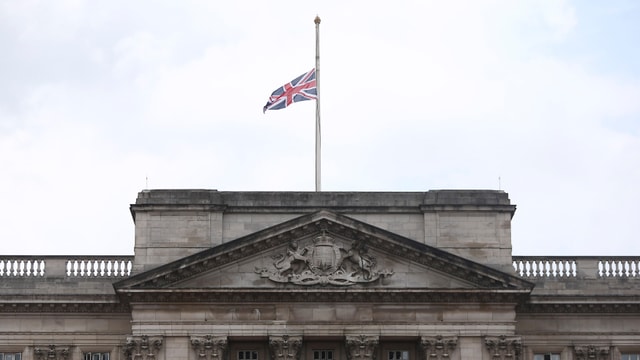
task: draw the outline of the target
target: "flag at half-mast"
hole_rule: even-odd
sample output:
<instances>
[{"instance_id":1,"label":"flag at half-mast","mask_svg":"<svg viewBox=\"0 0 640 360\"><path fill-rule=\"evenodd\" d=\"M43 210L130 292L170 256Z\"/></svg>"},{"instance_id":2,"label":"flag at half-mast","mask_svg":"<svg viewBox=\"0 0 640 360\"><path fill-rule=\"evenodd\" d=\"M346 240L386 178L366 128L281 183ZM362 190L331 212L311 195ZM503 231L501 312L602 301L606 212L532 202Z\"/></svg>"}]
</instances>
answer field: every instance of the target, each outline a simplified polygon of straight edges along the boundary
<instances>
[{"instance_id":1,"label":"flag at half-mast","mask_svg":"<svg viewBox=\"0 0 640 360\"><path fill-rule=\"evenodd\" d=\"M277 89L272 93L263 109L263 113L269 110L277 110L282 109L296 102L317 99L316 72L315 68Z\"/></svg>"}]
</instances>

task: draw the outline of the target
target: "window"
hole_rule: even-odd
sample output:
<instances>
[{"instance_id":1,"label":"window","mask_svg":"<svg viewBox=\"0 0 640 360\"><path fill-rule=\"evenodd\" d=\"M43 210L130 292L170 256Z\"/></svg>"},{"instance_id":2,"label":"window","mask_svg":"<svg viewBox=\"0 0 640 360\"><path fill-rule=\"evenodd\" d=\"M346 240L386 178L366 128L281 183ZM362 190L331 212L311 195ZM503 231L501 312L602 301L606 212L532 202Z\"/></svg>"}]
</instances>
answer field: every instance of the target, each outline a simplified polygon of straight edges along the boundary
<instances>
[{"instance_id":1,"label":"window","mask_svg":"<svg viewBox=\"0 0 640 360\"><path fill-rule=\"evenodd\" d=\"M623 353L621 359L622 360L640 360L640 354L636 353L635 354L629 353Z\"/></svg>"},{"instance_id":2,"label":"window","mask_svg":"<svg viewBox=\"0 0 640 360\"><path fill-rule=\"evenodd\" d=\"M407 350L390 350L389 352L388 350L388 355L387 359L390 360L409 360L409 351Z\"/></svg>"},{"instance_id":3,"label":"window","mask_svg":"<svg viewBox=\"0 0 640 360\"><path fill-rule=\"evenodd\" d=\"M313 350L313 360L333 360L334 358L333 350Z\"/></svg>"},{"instance_id":4,"label":"window","mask_svg":"<svg viewBox=\"0 0 640 360\"><path fill-rule=\"evenodd\" d=\"M238 354L237 360L258 360L258 351L252 350L239 350L237 354Z\"/></svg>"},{"instance_id":5,"label":"window","mask_svg":"<svg viewBox=\"0 0 640 360\"><path fill-rule=\"evenodd\" d=\"M84 360L109 360L110 356L109 352L85 352L84 355Z\"/></svg>"},{"instance_id":6,"label":"window","mask_svg":"<svg viewBox=\"0 0 640 360\"><path fill-rule=\"evenodd\" d=\"M545 354L535 354L534 356L534 360L560 360L560 354L554 353L547 353Z\"/></svg>"},{"instance_id":7,"label":"window","mask_svg":"<svg viewBox=\"0 0 640 360\"><path fill-rule=\"evenodd\" d=\"M4 353L0 352L0 360L21 360L21 353Z\"/></svg>"}]
</instances>

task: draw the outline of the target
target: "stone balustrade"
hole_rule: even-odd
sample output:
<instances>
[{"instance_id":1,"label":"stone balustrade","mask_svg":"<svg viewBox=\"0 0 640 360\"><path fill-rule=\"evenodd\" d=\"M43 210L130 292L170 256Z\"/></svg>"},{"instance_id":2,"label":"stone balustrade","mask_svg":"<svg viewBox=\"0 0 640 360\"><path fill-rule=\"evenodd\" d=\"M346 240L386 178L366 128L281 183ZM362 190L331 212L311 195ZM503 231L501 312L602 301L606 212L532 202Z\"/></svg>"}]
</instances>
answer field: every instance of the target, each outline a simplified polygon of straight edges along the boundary
<instances>
[{"instance_id":1,"label":"stone balustrade","mask_svg":"<svg viewBox=\"0 0 640 360\"><path fill-rule=\"evenodd\" d=\"M612 256L608 257L592 256L577 256L573 257L569 256L513 256L513 265L517 275L526 278L534 278L538 279L549 278L640 278L640 256Z\"/></svg>"},{"instance_id":2,"label":"stone balustrade","mask_svg":"<svg viewBox=\"0 0 640 360\"><path fill-rule=\"evenodd\" d=\"M134 256L0 256L0 278L55 277L84 278L117 278L129 276L131 273Z\"/></svg>"},{"instance_id":3,"label":"stone balustrade","mask_svg":"<svg viewBox=\"0 0 640 360\"><path fill-rule=\"evenodd\" d=\"M0 278L33 277L106 278L116 278L130 276L134 256L26 256L0 256ZM593 256L513 256L512 263L516 274L524 278L534 278L538 279L551 278L640 278L640 257L624 256L599 257Z\"/></svg>"}]
</instances>

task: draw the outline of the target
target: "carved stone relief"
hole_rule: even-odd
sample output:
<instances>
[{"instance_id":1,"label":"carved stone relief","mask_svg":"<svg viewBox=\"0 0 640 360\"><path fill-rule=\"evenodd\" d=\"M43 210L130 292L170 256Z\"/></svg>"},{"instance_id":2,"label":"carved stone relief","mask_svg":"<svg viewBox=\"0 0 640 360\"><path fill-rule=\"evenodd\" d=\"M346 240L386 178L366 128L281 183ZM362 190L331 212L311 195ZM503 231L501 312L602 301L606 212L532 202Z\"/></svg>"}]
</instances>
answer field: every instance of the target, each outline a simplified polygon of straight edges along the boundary
<instances>
[{"instance_id":1,"label":"carved stone relief","mask_svg":"<svg viewBox=\"0 0 640 360\"><path fill-rule=\"evenodd\" d=\"M451 354L455 349L457 345L457 337L449 337L445 338L441 336L437 336L435 337L422 337L420 343L423 350L425 360L436 360L449 359Z\"/></svg>"},{"instance_id":2,"label":"carved stone relief","mask_svg":"<svg viewBox=\"0 0 640 360\"><path fill-rule=\"evenodd\" d=\"M485 337L485 344L492 359L508 360L521 360L522 347L521 338L519 337L508 337L504 335L497 337Z\"/></svg>"},{"instance_id":3,"label":"carved stone relief","mask_svg":"<svg viewBox=\"0 0 640 360\"><path fill-rule=\"evenodd\" d=\"M376 356L376 351L378 344L378 336L373 336L360 335L358 336L346 336L346 346L347 358L350 360L375 360Z\"/></svg>"},{"instance_id":4,"label":"carved stone relief","mask_svg":"<svg viewBox=\"0 0 640 360\"><path fill-rule=\"evenodd\" d=\"M123 349L126 360L154 360L162 346L163 342L162 338L158 337L150 338L145 335L142 336L128 337Z\"/></svg>"},{"instance_id":5,"label":"carved stone relief","mask_svg":"<svg viewBox=\"0 0 640 360\"><path fill-rule=\"evenodd\" d=\"M299 285L335 285L346 286L361 283L368 283L393 274L393 270L376 270L376 259L368 253L366 245L360 241L354 241L350 248L343 247L336 243L335 239L323 233L314 239L312 244L301 248L298 242L291 242L285 253L275 255L273 265L267 268L255 268L256 273L275 282L284 283L293 283Z\"/></svg>"},{"instance_id":6,"label":"carved stone relief","mask_svg":"<svg viewBox=\"0 0 640 360\"><path fill-rule=\"evenodd\" d=\"M271 355L272 360L298 360L300 357L300 351L302 344L302 336L292 336L284 335L282 336L273 336L269 338L269 344Z\"/></svg>"},{"instance_id":7,"label":"carved stone relief","mask_svg":"<svg viewBox=\"0 0 640 360\"><path fill-rule=\"evenodd\" d=\"M586 346L574 346L574 351L576 360L608 360L609 358L610 347L606 346L601 346L597 347L592 345Z\"/></svg>"},{"instance_id":8,"label":"carved stone relief","mask_svg":"<svg viewBox=\"0 0 640 360\"><path fill-rule=\"evenodd\" d=\"M228 344L226 336L215 337L211 335L209 335L202 337L198 337L194 336L190 338L191 345L195 352L198 359L207 360L225 360L227 347Z\"/></svg>"},{"instance_id":9,"label":"carved stone relief","mask_svg":"<svg viewBox=\"0 0 640 360\"><path fill-rule=\"evenodd\" d=\"M49 345L46 347L35 347L34 351L34 355L36 360L67 360L70 356L69 347L65 346L61 347L54 345Z\"/></svg>"}]
</instances>

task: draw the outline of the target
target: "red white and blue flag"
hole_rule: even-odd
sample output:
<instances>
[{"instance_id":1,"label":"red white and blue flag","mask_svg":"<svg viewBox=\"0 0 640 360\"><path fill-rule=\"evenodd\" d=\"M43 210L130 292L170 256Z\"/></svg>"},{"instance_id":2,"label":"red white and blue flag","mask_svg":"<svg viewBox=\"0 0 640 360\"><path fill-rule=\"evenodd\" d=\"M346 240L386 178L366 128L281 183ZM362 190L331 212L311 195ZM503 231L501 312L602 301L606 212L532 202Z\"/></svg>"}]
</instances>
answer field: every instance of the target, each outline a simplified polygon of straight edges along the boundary
<instances>
[{"instance_id":1,"label":"red white and blue flag","mask_svg":"<svg viewBox=\"0 0 640 360\"><path fill-rule=\"evenodd\" d=\"M269 110L277 110L282 109L296 102L308 100L317 99L316 74L315 68L298 77L274 91L269 98L268 102L263 108L263 113Z\"/></svg>"}]
</instances>

